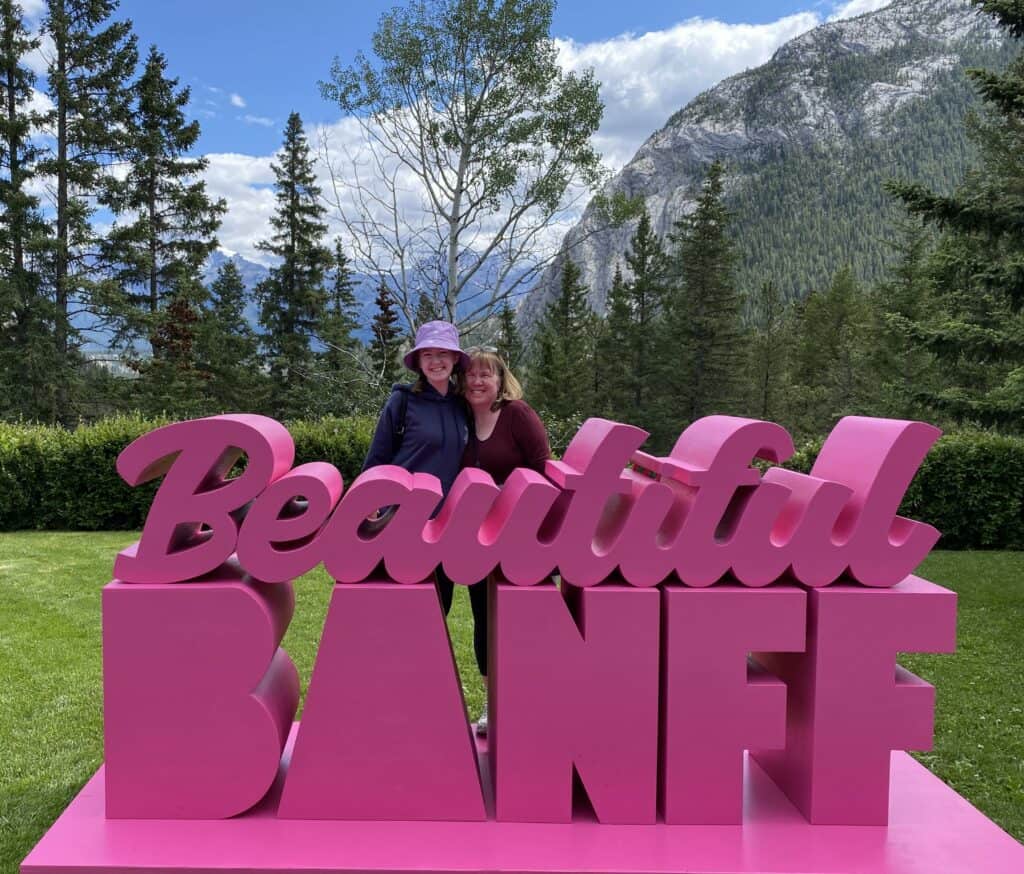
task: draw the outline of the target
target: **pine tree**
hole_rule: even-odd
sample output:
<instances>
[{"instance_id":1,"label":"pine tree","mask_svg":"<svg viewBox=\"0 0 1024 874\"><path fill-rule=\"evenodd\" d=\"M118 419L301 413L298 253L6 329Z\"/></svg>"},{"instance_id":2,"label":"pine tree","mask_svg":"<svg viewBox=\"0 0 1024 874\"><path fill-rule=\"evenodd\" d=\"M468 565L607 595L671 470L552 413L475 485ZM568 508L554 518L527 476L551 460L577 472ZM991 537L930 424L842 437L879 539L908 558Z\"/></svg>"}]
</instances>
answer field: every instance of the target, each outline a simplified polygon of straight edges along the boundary
<instances>
[{"instance_id":1,"label":"pine tree","mask_svg":"<svg viewBox=\"0 0 1024 874\"><path fill-rule=\"evenodd\" d=\"M632 314L628 291L620 265L616 265L606 301L606 308L603 326L595 352L595 366L600 375L598 379L603 391L597 401L596 408L603 417L632 424L642 424L629 417L632 397L631 377L624 363L628 358L632 337Z\"/></svg>"},{"instance_id":2,"label":"pine tree","mask_svg":"<svg viewBox=\"0 0 1024 874\"><path fill-rule=\"evenodd\" d=\"M605 375L602 381L602 394L607 415L618 420L649 428L653 414L654 397L658 389L658 374L663 365L659 359L658 322L665 303L666 261L664 251L653 229L649 215L643 211L624 257L631 273L630 280L624 280L618 267L608 296L605 329L598 357L598 367Z\"/></svg>"},{"instance_id":3,"label":"pine tree","mask_svg":"<svg viewBox=\"0 0 1024 874\"><path fill-rule=\"evenodd\" d=\"M788 330L788 309L776 284L770 279L759 286L751 301L752 318L753 322L750 339L750 363L751 413L762 420L777 421L782 418L789 339Z\"/></svg>"},{"instance_id":4,"label":"pine tree","mask_svg":"<svg viewBox=\"0 0 1024 874\"><path fill-rule=\"evenodd\" d=\"M311 344L322 321L327 300L324 280L332 260L331 252L321 244L327 229L310 151L299 114L292 111L286 125L283 147L278 161L274 163L276 211L271 220L272 238L259 242L258 248L280 259L257 289L260 306L260 322L264 329L263 342L269 365L272 390L271 407L279 417L302 416L309 410L316 390L314 351Z\"/></svg>"},{"instance_id":5,"label":"pine tree","mask_svg":"<svg viewBox=\"0 0 1024 874\"><path fill-rule=\"evenodd\" d=\"M402 372L398 354L401 346L401 332L398 326L398 318L392 296L384 280L379 283L375 301L376 311L371 324L372 337L369 348L369 356L372 368L372 380L379 394L389 393L392 385L401 380Z\"/></svg>"},{"instance_id":6,"label":"pine tree","mask_svg":"<svg viewBox=\"0 0 1024 874\"><path fill-rule=\"evenodd\" d=\"M212 412L245 411L259 411L265 407L268 387L259 352L259 340L245 313L249 297L241 275L235 263L229 260L222 264L208 290L209 306L204 312L198 329L195 357L205 377L205 392Z\"/></svg>"},{"instance_id":7,"label":"pine tree","mask_svg":"<svg viewBox=\"0 0 1024 874\"><path fill-rule=\"evenodd\" d=\"M938 195L921 186L901 183L888 186L910 213L945 232L931 265L935 284L934 307L922 317L905 319L901 326L919 347L935 355L945 381L944 388L928 393L927 402L937 413L959 420L1019 429L1024 411L1024 228L1024 54L1020 54L1001 72L974 70L967 71L986 104L984 114L969 132L980 152L980 161L951 196ZM995 16L1013 37L1024 36L1024 6L1017 0L972 0L980 9Z\"/></svg>"},{"instance_id":8,"label":"pine tree","mask_svg":"<svg viewBox=\"0 0 1024 874\"><path fill-rule=\"evenodd\" d=\"M327 414L346 414L365 409L369 398L366 388L366 368L362 345L355 334L359 326L358 304L354 292L355 284L349 260L338 237L335 241L333 276L318 336L324 350L318 356L318 375L323 388L317 393L322 405L316 412Z\"/></svg>"},{"instance_id":9,"label":"pine tree","mask_svg":"<svg viewBox=\"0 0 1024 874\"><path fill-rule=\"evenodd\" d=\"M428 322L439 319L439 309L435 301L429 293L424 292L419 295L415 313L415 324L411 326L410 337L414 337L418 327Z\"/></svg>"},{"instance_id":10,"label":"pine tree","mask_svg":"<svg viewBox=\"0 0 1024 874\"><path fill-rule=\"evenodd\" d=\"M197 283L179 282L165 305L150 322L151 357L137 363L139 378L133 385L136 407L148 414L188 418L206 413L206 387L208 374L199 367L197 356L202 320L202 307L207 292Z\"/></svg>"},{"instance_id":11,"label":"pine tree","mask_svg":"<svg viewBox=\"0 0 1024 874\"><path fill-rule=\"evenodd\" d=\"M522 363L524 348L521 336L516 323L515 314L508 302L506 301L499 313L499 318L497 344L499 354L513 372L518 373Z\"/></svg>"},{"instance_id":12,"label":"pine tree","mask_svg":"<svg viewBox=\"0 0 1024 874\"><path fill-rule=\"evenodd\" d=\"M38 262L47 245L47 229L39 209L39 201L28 186L37 173L38 148L31 134L48 120L47 115L31 109L35 75L25 62L28 55L39 46L39 39L30 37L22 22L22 9L12 0L0 0L0 95L3 105L0 115L0 291L0 416L25 417L53 422L58 413L53 377L56 369L52 303L42 286Z\"/></svg>"},{"instance_id":13,"label":"pine tree","mask_svg":"<svg viewBox=\"0 0 1024 874\"><path fill-rule=\"evenodd\" d=\"M904 220L897 225L897 238L892 247L898 258L883 281L878 284L871 298L875 323L870 365L880 392L879 414L890 418L909 419L927 418L931 413L927 406L927 398L941 388L941 376L933 354L914 340L914 325L935 310L935 284L929 268L929 261L934 248L934 235L917 220Z\"/></svg>"},{"instance_id":14,"label":"pine tree","mask_svg":"<svg viewBox=\"0 0 1024 874\"><path fill-rule=\"evenodd\" d=\"M718 160L709 167L693 212L676 223L671 239L674 248L669 257L664 331L659 339L661 361L667 393L662 397L652 428L659 446L682 430L683 426L707 414L729 412L737 400L742 349L740 322L741 300L735 282L736 253L729 235L730 215L723 202L725 166Z\"/></svg>"},{"instance_id":15,"label":"pine tree","mask_svg":"<svg viewBox=\"0 0 1024 874\"><path fill-rule=\"evenodd\" d=\"M46 279L54 308L55 367L52 377L56 386L58 417L67 421L74 418L70 395L75 374L78 336L70 318L73 305L98 312L102 307L96 296L98 278L93 262L97 247L96 235L90 219L97 203L105 199L109 164L123 156L130 123L130 103L127 83L137 63L136 41L129 22L106 23L116 7L116 0L47 0L47 11L42 30L52 41L53 48L47 71L47 92L54 106L55 141L50 155L40 163L40 171L52 177L55 200L54 232Z\"/></svg>"},{"instance_id":16,"label":"pine tree","mask_svg":"<svg viewBox=\"0 0 1024 874\"><path fill-rule=\"evenodd\" d=\"M580 269L572 260L567 258L562 266L559 296L549 303L537 327L534 342L534 359L530 370L529 395L532 405L552 416L562 419L591 415L595 404L594 385L594 354L593 341L595 317L589 305Z\"/></svg>"},{"instance_id":17,"label":"pine tree","mask_svg":"<svg viewBox=\"0 0 1024 874\"><path fill-rule=\"evenodd\" d=\"M791 366L787 391L789 412L787 419L798 434L815 435L826 434L841 416L851 414L870 414L875 403L869 363L872 324L870 307L850 268L846 265L836 273L830 286L825 292L814 292L804 301L798 311L790 360Z\"/></svg>"},{"instance_id":18,"label":"pine tree","mask_svg":"<svg viewBox=\"0 0 1024 874\"><path fill-rule=\"evenodd\" d=\"M166 60L154 45L150 49L142 75L131 88L134 110L131 119L126 157L129 169L126 179L113 185L107 202L117 213L131 217L128 222L116 222L104 246L107 261L115 265L113 275L124 296L118 311L127 341L139 334L152 343L154 356L159 354L159 344L155 343L160 311L173 299L190 296L183 288L195 289L205 262L218 244L215 235L226 207L224 201L210 201L201 175L208 163L205 158L186 158L201 132L197 121L186 121L183 111L189 100L189 88L177 89L178 80L166 77Z\"/></svg>"}]
</instances>

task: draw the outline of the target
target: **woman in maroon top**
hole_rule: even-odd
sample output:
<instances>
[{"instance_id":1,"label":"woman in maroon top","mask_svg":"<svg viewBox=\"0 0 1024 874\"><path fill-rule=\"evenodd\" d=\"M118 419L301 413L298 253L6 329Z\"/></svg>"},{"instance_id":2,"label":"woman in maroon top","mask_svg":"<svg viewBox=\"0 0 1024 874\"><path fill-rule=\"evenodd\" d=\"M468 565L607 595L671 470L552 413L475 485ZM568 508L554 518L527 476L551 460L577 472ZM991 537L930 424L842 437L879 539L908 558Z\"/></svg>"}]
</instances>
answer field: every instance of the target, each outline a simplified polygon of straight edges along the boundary
<instances>
[{"instance_id":1,"label":"woman in maroon top","mask_svg":"<svg viewBox=\"0 0 1024 874\"><path fill-rule=\"evenodd\" d=\"M516 467L528 467L542 473L550 452L546 432L541 420L531 407L522 400L522 387L495 350L484 347L468 349L469 365L459 376L459 388L469 407L475 424L462 457L462 467L477 467L490 474L498 485L502 485ZM474 621L474 652L486 688L487 682L487 580L469 586L469 592ZM477 724L478 733L487 734L487 702Z\"/></svg>"}]
</instances>

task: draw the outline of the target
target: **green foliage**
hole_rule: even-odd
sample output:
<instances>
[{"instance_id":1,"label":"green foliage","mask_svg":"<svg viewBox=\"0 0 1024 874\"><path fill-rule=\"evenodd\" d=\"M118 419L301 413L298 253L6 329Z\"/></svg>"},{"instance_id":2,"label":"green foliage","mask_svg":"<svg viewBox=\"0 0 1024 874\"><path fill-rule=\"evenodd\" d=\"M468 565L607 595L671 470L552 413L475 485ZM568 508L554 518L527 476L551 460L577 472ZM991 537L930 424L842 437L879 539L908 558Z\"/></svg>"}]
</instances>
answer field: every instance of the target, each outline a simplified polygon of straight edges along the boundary
<instances>
[{"instance_id":1,"label":"green foliage","mask_svg":"<svg viewBox=\"0 0 1024 874\"><path fill-rule=\"evenodd\" d=\"M1021 234L1024 216L1024 55L1018 55L1003 72L974 69L967 72L984 100L984 112L968 129L980 159L954 193L946 195L918 183L897 182L888 187L911 213L943 233L928 266L934 286L932 305L924 312L907 315L895 314L892 321L918 348L933 355L944 373L943 384L926 393L924 400L932 408L957 420L1019 429L1024 407L1024 239ZM977 5L996 14L1011 33L1019 33L1022 20L1020 4L982 0Z\"/></svg>"},{"instance_id":2,"label":"green foliage","mask_svg":"<svg viewBox=\"0 0 1024 874\"><path fill-rule=\"evenodd\" d=\"M322 95L373 132L367 137L379 166L402 165L423 187L432 213L422 224L412 224L396 204L385 220L364 214L345 216L349 229L364 240L363 251L386 250L389 256L410 253L431 267L400 272L394 292L406 322L413 323L423 284L427 284L440 317L470 329L495 314L511 293L526 287L541 266L537 240L557 217L574 185L593 187L602 179L599 157L591 144L603 111L593 71L565 72L557 61L557 47L550 34L553 0L415 0L384 13L373 36L373 60L359 53L348 67L335 58L329 82L321 83ZM468 283L486 273L493 278L482 295ZM374 264L380 274L391 269L391 263Z\"/></svg>"},{"instance_id":3,"label":"green foliage","mask_svg":"<svg viewBox=\"0 0 1024 874\"><path fill-rule=\"evenodd\" d=\"M229 260L222 265L209 289L209 307L203 313L197 334L195 356L197 364L205 379L204 392L210 412L227 412L242 409L259 410L265 407L268 388L266 376L263 372L257 336L245 315L248 294L236 264Z\"/></svg>"},{"instance_id":4,"label":"green foliage","mask_svg":"<svg viewBox=\"0 0 1024 874\"><path fill-rule=\"evenodd\" d=\"M70 320L71 307L84 308L100 315L104 309L103 288L93 277L90 263L80 254L95 250L97 232L90 220L97 203L104 203L111 191L109 165L123 157L127 148L131 123L128 81L137 63L136 39L128 22L108 22L116 6L115 0L49 0L41 31L52 40L53 48L47 52L47 94L54 106L55 141L49 154L37 165L40 173L51 176L55 206L52 235L47 244L42 273L53 316L54 369L51 376L56 388L55 415L65 422L74 419L73 395L79 335Z\"/></svg>"},{"instance_id":5,"label":"green foliage","mask_svg":"<svg viewBox=\"0 0 1024 874\"><path fill-rule=\"evenodd\" d=\"M498 353L513 372L518 372L523 361L524 351L524 345L516 323L515 314L506 300L499 314L497 344Z\"/></svg>"},{"instance_id":6,"label":"green foliage","mask_svg":"<svg viewBox=\"0 0 1024 874\"><path fill-rule=\"evenodd\" d=\"M582 284L580 268L570 259L566 259L562 265L560 294L548 306L536 330L527 396L537 409L560 419L568 419L580 414L589 414L595 401L594 380L595 375L593 342L597 320L589 306L586 287Z\"/></svg>"},{"instance_id":7,"label":"green foliage","mask_svg":"<svg viewBox=\"0 0 1024 874\"><path fill-rule=\"evenodd\" d=\"M114 417L71 430L55 427L0 424L0 530L31 528L44 529L121 530L141 527L155 491L155 483L130 489L116 473L116 457L133 440L168 421L135 415ZM358 475L370 443L375 420L372 416L287 422L296 445L296 464L318 460L334 463L348 484Z\"/></svg>"},{"instance_id":8,"label":"green foliage","mask_svg":"<svg viewBox=\"0 0 1024 874\"><path fill-rule=\"evenodd\" d=\"M596 362L600 392L595 405L610 418L646 427L658 389L658 378L662 369L657 323L665 303L667 261L660 242L654 233L648 213L643 211L624 257L632 275L625 281L618 267L609 293L603 331L598 342Z\"/></svg>"},{"instance_id":9,"label":"green foliage","mask_svg":"<svg viewBox=\"0 0 1024 874\"><path fill-rule=\"evenodd\" d=\"M0 529L28 528L117 529L140 527L156 490L150 485L131 490L118 476L115 469L116 457L129 442L166 422L137 416L119 416L72 430L57 427L0 425Z\"/></svg>"},{"instance_id":10,"label":"green foliage","mask_svg":"<svg viewBox=\"0 0 1024 874\"><path fill-rule=\"evenodd\" d=\"M844 415L864 412L869 405L874 386L868 366L872 329L871 310L850 269L846 267L838 271L826 291L813 293L796 308L790 363L788 398L789 420L799 434L819 433Z\"/></svg>"},{"instance_id":11,"label":"green foliage","mask_svg":"<svg viewBox=\"0 0 1024 874\"><path fill-rule=\"evenodd\" d=\"M680 426L705 415L727 411L738 398L740 374L736 359L741 346L740 321L741 299L735 279L736 249L729 232L731 215L724 203L724 165L717 161L708 167L694 210L676 223L668 258L665 312L660 341L665 393L660 408L655 412L652 431L659 446L679 432Z\"/></svg>"},{"instance_id":12,"label":"green foliage","mask_svg":"<svg viewBox=\"0 0 1024 874\"><path fill-rule=\"evenodd\" d=\"M152 45L141 76L131 88L133 107L124 157L129 167L126 179L109 183L106 205L120 215L130 216L128 222L117 220L104 242L104 259L114 265L113 276L119 294L108 304L121 323L121 337L125 343L137 338L151 342L153 357L160 360L165 350L158 341L170 330L160 310L176 308L177 314L170 317L175 322L190 309L204 264L218 243L215 235L227 206L224 201L211 202L201 176L209 161L186 157L199 139L199 122L186 120L184 110L191 96L188 88L177 89L178 80L166 76L166 58ZM177 366L181 367L184 350L177 344Z\"/></svg>"},{"instance_id":13,"label":"green foliage","mask_svg":"<svg viewBox=\"0 0 1024 874\"><path fill-rule=\"evenodd\" d=\"M966 431L948 434L940 438L925 458L900 507L900 514L932 524L943 534L938 546L948 549L1002 548L1007 549L1024 549L1024 439L987 432ZM823 442L820 437L803 443L785 466L804 472L809 472Z\"/></svg>"},{"instance_id":14,"label":"green foliage","mask_svg":"<svg viewBox=\"0 0 1024 874\"><path fill-rule=\"evenodd\" d=\"M276 416L299 416L308 413L313 403L313 395L318 388L312 341L322 327L328 296L324 279L333 262L332 253L323 244L326 224L310 150L298 112L292 112L287 121L281 155L274 165L276 210L270 221L273 232L271 238L260 242L257 247L281 260L256 290L260 305L260 322L264 330L262 341L268 361L272 393L271 409Z\"/></svg>"},{"instance_id":15,"label":"green foliage","mask_svg":"<svg viewBox=\"0 0 1024 874\"><path fill-rule=\"evenodd\" d=\"M398 317L395 311L393 300L386 283L382 281L379 285L375 300L376 310L371 326L372 336L368 351L372 369L371 380L378 393L382 397L389 393L393 384L400 381L404 373L398 355L402 342L401 333L398 326Z\"/></svg>"},{"instance_id":16,"label":"green foliage","mask_svg":"<svg viewBox=\"0 0 1024 874\"><path fill-rule=\"evenodd\" d=\"M36 163L42 151L31 133L49 121L49 114L33 110L35 74L27 65L29 54L39 47L40 38L30 36L21 19L21 9L11 0L1 0L0 5L0 90L5 108L0 117L0 293L0 417L21 415L50 421L56 417L56 397L53 387L57 360L50 327L55 317L51 301L46 295L35 259L45 248L47 229L41 214L39 199L30 189L30 183L38 175Z\"/></svg>"},{"instance_id":17,"label":"green foliage","mask_svg":"<svg viewBox=\"0 0 1024 874\"><path fill-rule=\"evenodd\" d=\"M25 529L124 530L141 528L156 489L156 482L130 489L116 473L116 460L123 448L142 435L172 420L119 415L70 430L57 426L0 423L0 531ZM360 473L376 424L376 415L328 416L314 420L284 421L295 443L295 465L322 460L337 466L347 487ZM580 417L544 417L553 452L560 455L581 424Z\"/></svg>"},{"instance_id":18,"label":"green foliage","mask_svg":"<svg viewBox=\"0 0 1024 874\"><path fill-rule=\"evenodd\" d=\"M965 113L979 101L961 67L935 73L925 98L908 101L878 121L881 130L846 129L847 139L806 144L795 131L793 140L767 145L730 157L730 183L725 203L733 213L732 234L738 248L737 286L752 290L771 277L786 301L803 298L811 289L826 288L839 265L849 264L860 281L870 284L882 278L894 258L884 230L897 221L900 211L884 191L885 182L894 177L915 181L935 191L949 193L972 165L978 150L965 131ZM837 52L825 72L839 92L862 87L864 82L901 82L892 65L905 66L934 53L934 45L912 40L889 53ZM754 71L760 83L747 94L749 130L789 124L804 114L805 108L781 103L790 90L778 88L778 78L798 75L778 65L789 62L778 58L772 64ZM1013 42L956 46L966 64L1002 68L1017 50ZM722 111L704 97L699 121L713 122Z\"/></svg>"},{"instance_id":19,"label":"green foliage","mask_svg":"<svg viewBox=\"0 0 1024 874\"><path fill-rule=\"evenodd\" d=\"M751 313L752 326L749 337L748 379L749 407L758 418L774 422L781 418L787 384L786 375L791 315L776 284L770 280L761 284L748 302Z\"/></svg>"}]
</instances>

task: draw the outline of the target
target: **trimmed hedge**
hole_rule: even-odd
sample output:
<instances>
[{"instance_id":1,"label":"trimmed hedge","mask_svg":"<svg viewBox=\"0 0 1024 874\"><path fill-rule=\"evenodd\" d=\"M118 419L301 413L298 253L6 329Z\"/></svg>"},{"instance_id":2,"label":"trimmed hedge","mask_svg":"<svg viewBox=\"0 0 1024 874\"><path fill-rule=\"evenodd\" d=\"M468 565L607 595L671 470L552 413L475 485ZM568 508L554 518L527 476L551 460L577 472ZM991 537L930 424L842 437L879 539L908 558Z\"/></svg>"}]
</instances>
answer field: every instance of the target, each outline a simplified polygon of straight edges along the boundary
<instances>
[{"instance_id":1,"label":"trimmed hedge","mask_svg":"<svg viewBox=\"0 0 1024 874\"><path fill-rule=\"evenodd\" d=\"M976 549L981 548L1024 549L1024 439L985 432L960 432L942 436L929 452L909 488L900 507L900 514L933 524L942 534L938 547L948 549ZM819 439L801 446L786 466L804 472L809 472L823 441Z\"/></svg>"},{"instance_id":2,"label":"trimmed hedge","mask_svg":"<svg viewBox=\"0 0 1024 874\"><path fill-rule=\"evenodd\" d=\"M53 530L131 530L141 528L158 483L129 488L117 475L115 462L122 449L139 436L167 422L135 416L114 417L70 430L49 427L0 424L0 530L36 529ZM371 417L353 417L286 423L296 445L296 464L320 460L335 464L348 484L360 471L376 421Z\"/></svg>"},{"instance_id":3,"label":"trimmed hedge","mask_svg":"<svg viewBox=\"0 0 1024 874\"><path fill-rule=\"evenodd\" d=\"M0 530L34 529L129 530L141 528L157 483L130 489L115 472L115 458L130 441L166 422L127 415L70 430L48 427L0 424ZM901 513L930 523L944 533L939 545L949 549L988 548L1024 549L1024 439L981 432L965 432L943 436L929 454L906 494ZM375 419L363 416L287 423L296 445L296 464L318 460L334 463L348 484L358 474L372 435ZM802 446L786 466L808 472L822 442L818 440Z\"/></svg>"}]
</instances>

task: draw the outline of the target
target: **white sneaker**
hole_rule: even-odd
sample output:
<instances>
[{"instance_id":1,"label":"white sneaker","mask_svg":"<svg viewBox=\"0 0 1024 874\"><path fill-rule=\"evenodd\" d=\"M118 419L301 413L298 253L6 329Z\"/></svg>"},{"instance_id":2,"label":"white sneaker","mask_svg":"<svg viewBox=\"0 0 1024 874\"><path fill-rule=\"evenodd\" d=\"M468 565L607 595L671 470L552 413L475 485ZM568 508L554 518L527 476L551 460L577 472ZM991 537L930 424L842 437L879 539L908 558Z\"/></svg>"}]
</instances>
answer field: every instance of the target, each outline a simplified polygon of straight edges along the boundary
<instances>
[{"instance_id":1,"label":"white sneaker","mask_svg":"<svg viewBox=\"0 0 1024 874\"><path fill-rule=\"evenodd\" d=\"M485 700L482 712L476 723L476 733L481 736L486 736L488 731L488 710L487 701Z\"/></svg>"}]
</instances>

